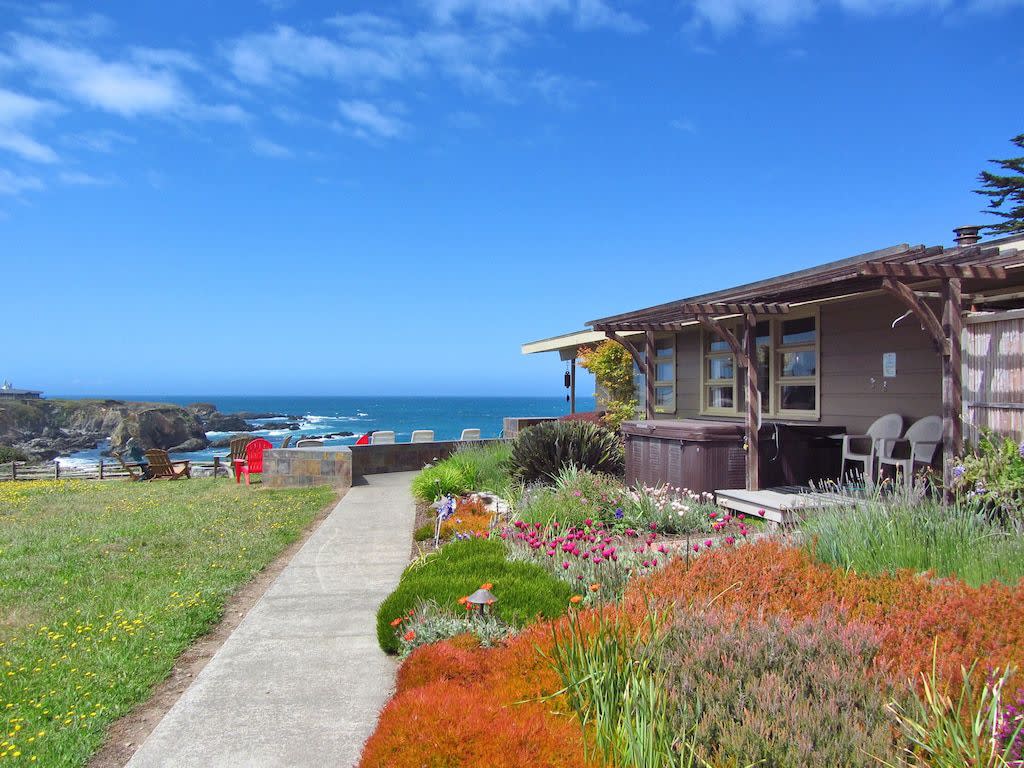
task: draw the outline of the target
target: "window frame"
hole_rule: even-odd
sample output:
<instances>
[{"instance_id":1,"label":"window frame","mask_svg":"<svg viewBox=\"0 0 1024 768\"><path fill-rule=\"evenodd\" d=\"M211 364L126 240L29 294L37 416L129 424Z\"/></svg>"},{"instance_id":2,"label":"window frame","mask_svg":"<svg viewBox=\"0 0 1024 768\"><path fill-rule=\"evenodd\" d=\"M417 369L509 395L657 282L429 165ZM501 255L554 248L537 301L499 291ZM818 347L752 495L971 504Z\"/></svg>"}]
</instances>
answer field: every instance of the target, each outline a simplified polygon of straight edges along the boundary
<instances>
[{"instance_id":1,"label":"window frame","mask_svg":"<svg viewBox=\"0 0 1024 768\"><path fill-rule=\"evenodd\" d=\"M676 385L677 373L676 369L677 353L677 342L676 333L662 335L656 335L654 342L654 352L653 369L655 376L653 387L655 394L655 400L653 409L655 413L676 413ZM657 406L657 389L666 387L671 388L670 405ZM670 379L657 379L658 364L669 365L672 374ZM669 354L663 357L658 354L658 342L669 341Z\"/></svg>"},{"instance_id":2,"label":"window frame","mask_svg":"<svg viewBox=\"0 0 1024 768\"><path fill-rule=\"evenodd\" d=\"M821 345L822 335L819 308L814 308L766 318L761 316L757 322L769 322L769 362L768 409L762 412L762 417L796 420L819 420L821 405ZM709 330L702 328L701 339L700 414L711 416L741 416L745 411L745 368L741 368L732 350L710 351L710 343L721 339ZM785 353L811 351L815 353L815 372L813 376L787 377L783 375L782 359ZM782 345L782 324L787 321L803 319L812 316L815 321L815 340ZM813 386L815 393L813 410L782 409L782 386ZM729 384L733 386L733 408L718 408L709 406L708 394L711 387ZM733 375L732 379L710 379L709 374L709 361L715 358L731 358ZM741 342L743 330L741 321L727 321L722 324L733 331ZM743 403L740 392L741 384L743 388Z\"/></svg>"}]
</instances>

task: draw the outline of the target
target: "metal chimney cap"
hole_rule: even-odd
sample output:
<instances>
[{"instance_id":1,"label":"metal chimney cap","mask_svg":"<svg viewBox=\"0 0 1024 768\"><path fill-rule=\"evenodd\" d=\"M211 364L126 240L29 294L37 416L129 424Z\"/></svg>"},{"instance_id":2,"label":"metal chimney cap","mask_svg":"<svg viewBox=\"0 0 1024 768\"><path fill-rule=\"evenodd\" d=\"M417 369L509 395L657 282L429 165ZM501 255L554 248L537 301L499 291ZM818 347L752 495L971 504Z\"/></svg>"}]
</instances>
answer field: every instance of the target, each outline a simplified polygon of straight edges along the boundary
<instances>
[{"instance_id":1,"label":"metal chimney cap","mask_svg":"<svg viewBox=\"0 0 1024 768\"><path fill-rule=\"evenodd\" d=\"M954 228L955 241L958 246L967 246L975 244L980 241L981 237L980 235L981 225L965 225Z\"/></svg>"}]
</instances>

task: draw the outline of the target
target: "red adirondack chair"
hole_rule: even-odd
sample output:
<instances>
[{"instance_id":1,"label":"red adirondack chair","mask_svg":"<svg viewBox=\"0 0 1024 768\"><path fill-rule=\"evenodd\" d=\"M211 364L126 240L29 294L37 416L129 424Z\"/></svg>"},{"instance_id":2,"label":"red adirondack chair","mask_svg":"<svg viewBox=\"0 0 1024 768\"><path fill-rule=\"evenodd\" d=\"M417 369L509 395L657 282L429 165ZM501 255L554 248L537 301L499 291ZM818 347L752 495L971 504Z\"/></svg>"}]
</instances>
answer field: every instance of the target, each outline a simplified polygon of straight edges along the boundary
<instances>
[{"instance_id":1,"label":"red adirondack chair","mask_svg":"<svg viewBox=\"0 0 1024 768\"><path fill-rule=\"evenodd\" d=\"M250 474L261 474L263 470L263 451L272 448L272 444L267 440L260 437L249 442L245 448L245 460L236 460L235 474L236 483L240 483L241 475L245 475L247 485L250 485Z\"/></svg>"}]
</instances>

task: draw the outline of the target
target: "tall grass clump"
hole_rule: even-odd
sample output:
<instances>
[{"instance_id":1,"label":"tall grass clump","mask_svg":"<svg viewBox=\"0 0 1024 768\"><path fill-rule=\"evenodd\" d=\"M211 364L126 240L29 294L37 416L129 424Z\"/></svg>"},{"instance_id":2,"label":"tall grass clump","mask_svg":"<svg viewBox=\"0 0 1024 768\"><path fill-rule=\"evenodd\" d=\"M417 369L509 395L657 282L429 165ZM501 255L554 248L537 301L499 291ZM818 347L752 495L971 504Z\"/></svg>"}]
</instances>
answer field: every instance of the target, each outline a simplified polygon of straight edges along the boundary
<instances>
[{"instance_id":1,"label":"tall grass clump","mask_svg":"<svg viewBox=\"0 0 1024 768\"><path fill-rule=\"evenodd\" d=\"M934 501L890 503L877 499L827 510L807 520L804 526L807 548L819 561L865 574L893 573L904 568L917 572L930 571L939 577L956 576L973 587L995 580L1012 585L1024 576L1024 533L1018 525L1000 523L982 512L960 504L945 507Z\"/></svg>"},{"instance_id":2,"label":"tall grass clump","mask_svg":"<svg viewBox=\"0 0 1024 768\"><path fill-rule=\"evenodd\" d=\"M505 623L518 627L539 616L554 618L564 613L571 594L570 586L554 577L540 566L517 560L508 560L505 543L492 539L471 539L451 542L434 554L409 566L404 573L397 588L381 604L377 613L377 631L379 644L387 653L398 654L402 648L394 622L399 619L405 620L424 600L452 610L465 610L457 601L477 590L484 583L490 583L498 601L493 607L493 613Z\"/></svg>"},{"instance_id":3,"label":"tall grass clump","mask_svg":"<svg viewBox=\"0 0 1024 768\"><path fill-rule=\"evenodd\" d=\"M897 764L883 763L891 768L914 766L921 768L960 768L967 765L976 768L1019 768L1024 765L1021 755L1023 720L1007 722L1005 716L1007 708L1003 701L1003 691L1013 672L995 670L979 685L977 663L967 668L962 668L958 694L950 692L937 673L934 664L930 673L921 675L921 690L908 705L894 704L890 707L904 736L910 742L905 759Z\"/></svg>"},{"instance_id":4,"label":"tall grass clump","mask_svg":"<svg viewBox=\"0 0 1024 768\"><path fill-rule=\"evenodd\" d=\"M687 731L677 731L669 715L670 702L666 691L665 674L659 671L657 662L664 644L663 619L656 613L648 615L644 626L636 630L627 619L603 613L583 618L573 611L565 628L552 628L553 643L546 656L564 685L556 695L565 695L582 728L592 734L598 757L607 766L656 766L660 768L688 767L699 764L693 744L680 736Z\"/></svg>"},{"instance_id":5,"label":"tall grass clump","mask_svg":"<svg viewBox=\"0 0 1024 768\"><path fill-rule=\"evenodd\" d=\"M487 491L507 499L516 494L516 485L509 471L510 446L504 442L487 445L476 446L470 445L464 446L447 458L425 469L413 480L412 489L414 496L421 501L428 503L442 496L449 495L457 496L476 491Z\"/></svg>"}]
</instances>

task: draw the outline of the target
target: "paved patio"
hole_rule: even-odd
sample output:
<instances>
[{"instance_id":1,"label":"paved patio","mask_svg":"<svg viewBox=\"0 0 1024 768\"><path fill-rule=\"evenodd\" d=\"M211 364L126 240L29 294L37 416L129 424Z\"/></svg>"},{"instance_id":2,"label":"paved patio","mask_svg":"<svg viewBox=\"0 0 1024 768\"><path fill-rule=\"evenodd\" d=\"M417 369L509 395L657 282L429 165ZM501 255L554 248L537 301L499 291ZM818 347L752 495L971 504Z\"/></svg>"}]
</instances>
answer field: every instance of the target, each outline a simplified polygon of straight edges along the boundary
<instances>
[{"instance_id":1,"label":"paved patio","mask_svg":"<svg viewBox=\"0 0 1024 768\"><path fill-rule=\"evenodd\" d=\"M408 560L415 505L408 489L414 472L366 476L366 484L354 486L318 528L127 764L132 768L203 766L252 768L355 765L380 711L392 692L397 663L378 648L375 629L375 608L391 592Z\"/></svg>"}]
</instances>

